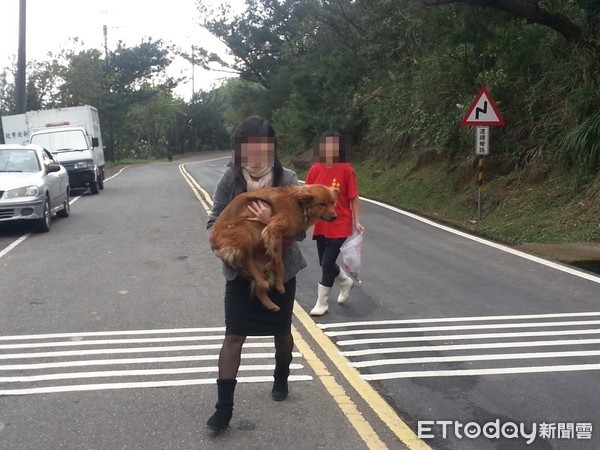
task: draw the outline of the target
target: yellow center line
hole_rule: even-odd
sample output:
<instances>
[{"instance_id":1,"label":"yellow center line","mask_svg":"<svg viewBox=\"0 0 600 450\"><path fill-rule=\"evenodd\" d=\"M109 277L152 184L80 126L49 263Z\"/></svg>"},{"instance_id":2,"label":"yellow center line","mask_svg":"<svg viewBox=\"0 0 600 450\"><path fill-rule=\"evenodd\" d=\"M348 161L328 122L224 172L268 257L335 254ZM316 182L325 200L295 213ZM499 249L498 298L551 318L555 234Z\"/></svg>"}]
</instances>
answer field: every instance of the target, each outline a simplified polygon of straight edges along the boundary
<instances>
[{"instance_id":1,"label":"yellow center line","mask_svg":"<svg viewBox=\"0 0 600 450\"><path fill-rule=\"evenodd\" d=\"M303 339L301 334L296 328L292 326L295 337L294 341L296 346L306 361L311 367L318 378L335 401L342 412L369 449L386 449L388 448L373 429L368 421L361 414L354 403L346 393L342 386L340 386L324 364L313 351L308 343ZM296 300L294 310L302 309Z\"/></svg>"},{"instance_id":2,"label":"yellow center line","mask_svg":"<svg viewBox=\"0 0 600 450\"><path fill-rule=\"evenodd\" d=\"M407 424L403 422L395 411L368 382L362 379L358 370L350 366L348 359L341 355L333 342L318 328L313 320L298 303L294 309L294 314L332 362L358 394L363 398L373 411L388 427L398 438L402 442L410 449L431 450L431 448L414 433ZM299 348L304 355L304 351Z\"/></svg>"}]
</instances>

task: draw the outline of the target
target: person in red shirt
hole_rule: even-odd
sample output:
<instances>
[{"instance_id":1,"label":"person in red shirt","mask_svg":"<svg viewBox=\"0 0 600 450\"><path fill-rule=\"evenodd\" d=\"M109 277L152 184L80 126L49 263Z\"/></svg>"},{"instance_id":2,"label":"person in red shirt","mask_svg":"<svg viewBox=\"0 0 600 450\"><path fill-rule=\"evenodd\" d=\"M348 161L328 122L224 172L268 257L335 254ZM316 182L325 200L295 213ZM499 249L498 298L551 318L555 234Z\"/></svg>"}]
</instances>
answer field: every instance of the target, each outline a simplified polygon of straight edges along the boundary
<instances>
[{"instance_id":1,"label":"person in red shirt","mask_svg":"<svg viewBox=\"0 0 600 450\"><path fill-rule=\"evenodd\" d=\"M348 237L352 235L354 229L360 233L364 233L364 228L360 223L360 209L358 189L355 173L350 163L346 162L347 144L343 136L339 133L332 131L327 131L318 136L314 141L315 161L309 171L305 180L306 184L321 184L335 188L339 191L335 208L338 215L336 220L329 223L320 220L314 226L313 237L317 245L319 261L322 271L321 280L318 285L317 300L315 306L309 313L314 316L321 316L328 311L328 298L334 283L340 287L340 292L337 300L339 304L346 303L354 282L336 262L341 246Z\"/></svg>"}]
</instances>

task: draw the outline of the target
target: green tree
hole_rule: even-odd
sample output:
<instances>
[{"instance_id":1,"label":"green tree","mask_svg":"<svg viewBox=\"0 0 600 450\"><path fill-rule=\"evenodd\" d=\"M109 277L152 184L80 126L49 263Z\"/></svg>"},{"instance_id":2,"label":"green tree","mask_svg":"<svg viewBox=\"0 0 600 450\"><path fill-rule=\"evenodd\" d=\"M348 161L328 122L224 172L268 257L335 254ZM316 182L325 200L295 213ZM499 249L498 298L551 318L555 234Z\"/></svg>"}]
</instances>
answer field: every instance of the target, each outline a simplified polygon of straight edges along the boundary
<instances>
[{"instance_id":1,"label":"green tree","mask_svg":"<svg viewBox=\"0 0 600 450\"><path fill-rule=\"evenodd\" d=\"M120 41L114 51L109 53L109 58L105 65L102 95L98 100L98 109L104 112L103 128L108 137L105 141L108 158L114 160L121 158L120 148L126 151L125 146L131 142L127 113L132 106L149 101L160 92L171 94L173 89L178 82L165 75L165 69L173 60L169 49L165 48L161 40L155 41L148 39L133 48L125 47Z\"/></svg>"},{"instance_id":2,"label":"green tree","mask_svg":"<svg viewBox=\"0 0 600 450\"><path fill-rule=\"evenodd\" d=\"M166 138L172 129L181 108L181 103L167 92L157 92L146 101L134 104L129 109L126 115L126 120L129 125L128 134L125 138L127 143L123 146L127 149L128 155L122 155L135 158L166 157L172 145Z\"/></svg>"}]
</instances>

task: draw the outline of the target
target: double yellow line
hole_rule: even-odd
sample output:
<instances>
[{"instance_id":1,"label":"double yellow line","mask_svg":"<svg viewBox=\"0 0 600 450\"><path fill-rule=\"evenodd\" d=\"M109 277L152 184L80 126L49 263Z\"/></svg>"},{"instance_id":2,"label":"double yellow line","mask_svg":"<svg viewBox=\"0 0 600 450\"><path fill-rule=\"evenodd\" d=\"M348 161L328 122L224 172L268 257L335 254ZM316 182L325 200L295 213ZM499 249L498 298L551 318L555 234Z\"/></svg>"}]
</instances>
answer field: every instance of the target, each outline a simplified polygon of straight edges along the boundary
<instances>
[{"instance_id":1,"label":"double yellow line","mask_svg":"<svg viewBox=\"0 0 600 450\"><path fill-rule=\"evenodd\" d=\"M186 169L183 162L179 167L180 172L192 189L193 192L207 213L211 211L212 204L212 200L210 196L207 191L203 189L189 173Z\"/></svg>"},{"instance_id":2,"label":"double yellow line","mask_svg":"<svg viewBox=\"0 0 600 450\"><path fill-rule=\"evenodd\" d=\"M300 304L296 300L294 310L294 314L306 330L313 338L337 369L347 381L400 441L410 449L427 450L432 449L423 441L401 420L393 409L369 383L362 379L359 372L349 365L349 361L339 353L332 341L316 325ZM294 327L295 340L296 346L353 427L369 449L388 449L387 445L381 440L369 422L365 419L349 396L328 369ZM185 164L180 164L179 169L182 175L188 183L204 209L209 213L212 206L212 200L210 196L196 181L185 168Z\"/></svg>"}]
</instances>

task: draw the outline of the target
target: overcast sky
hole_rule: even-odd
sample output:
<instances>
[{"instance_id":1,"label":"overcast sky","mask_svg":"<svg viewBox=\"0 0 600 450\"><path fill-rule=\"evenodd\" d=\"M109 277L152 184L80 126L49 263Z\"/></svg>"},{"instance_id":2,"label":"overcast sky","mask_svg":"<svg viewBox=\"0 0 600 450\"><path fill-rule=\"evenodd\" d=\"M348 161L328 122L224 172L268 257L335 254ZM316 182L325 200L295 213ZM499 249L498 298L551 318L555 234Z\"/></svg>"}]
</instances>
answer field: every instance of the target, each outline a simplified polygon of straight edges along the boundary
<instances>
[{"instance_id":1,"label":"overcast sky","mask_svg":"<svg viewBox=\"0 0 600 450\"><path fill-rule=\"evenodd\" d=\"M196 8L196 0L175 0L156 2L149 0L27 0L27 59L42 61L47 59L48 51L57 54L64 48L81 49L97 48L104 51L103 25L107 25L108 48L113 48L120 39L128 48L138 45L144 37L150 37L154 40L161 39L167 44L174 44L184 49L191 49L192 44L206 47L221 54L225 52L224 46L198 25L199 14ZM2 24L0 28L0 66L10 65L18 53L18 34L19 0L2 0ZM224 73L208 72L197 66L195 67L195 90L209 89L223 77ZM175 76L182 74L191 78L192 72L191 64L177 57L168 72ZM192 95L191 81L175 90L177 94L187 99ZM245 0L228 0L240 10L244 7ZM69 41L76 36L83 44L75 45ZM218 0L214 0L215 5L222 3Z\"/></svg>"}]
</instances>

